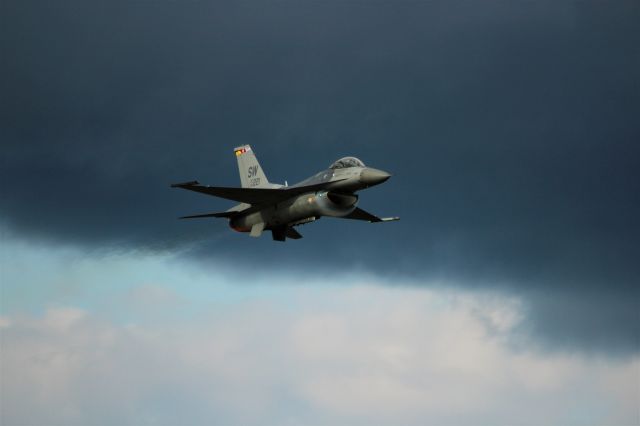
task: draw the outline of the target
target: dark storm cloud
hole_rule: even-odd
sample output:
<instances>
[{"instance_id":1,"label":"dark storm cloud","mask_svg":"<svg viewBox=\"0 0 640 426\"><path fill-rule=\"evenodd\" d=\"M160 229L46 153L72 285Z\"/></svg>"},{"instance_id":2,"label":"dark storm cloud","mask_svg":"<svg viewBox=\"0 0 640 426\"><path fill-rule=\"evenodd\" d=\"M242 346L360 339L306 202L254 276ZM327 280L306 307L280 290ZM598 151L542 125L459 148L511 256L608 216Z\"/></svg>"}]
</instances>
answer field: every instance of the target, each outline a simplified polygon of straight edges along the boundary
<instances>
[{"instance_id":1,"label":"dark storm cloud","mask_svg":"<svg viewBox=\"0 0 640 426\"><path fill-rule=\"evenodd\" d=\"M640 203L637 189L640 130L638 2L412 1L245 2L147 1L103 3L71 1L46 4L35 2L5 2L2 7L2 146L2 219L13 233L98 248L155 249L182 247L195 240L202 241L189 254L198 258L243 259L281 269L301 264L338 273L342 267L375 269L379 273L433 278L499 288L526 296L531 305L532 330L555 345L613 351L637 351L640 322L634 313L640 304L638 258ZM298 181L345 154L357 155L367 163L395 173L387 184L363 193L361 206L375 213L402 216L402 222L377 226L324 219L300 231L308 238L283 245L232 234L223 222L181 222L173 219L180 215L225 209L230 203L168 188L168 183L196 178L206 183L236 186L238 179L232 146L251 142L271 181Z\"/></svg>"}]
</instances>

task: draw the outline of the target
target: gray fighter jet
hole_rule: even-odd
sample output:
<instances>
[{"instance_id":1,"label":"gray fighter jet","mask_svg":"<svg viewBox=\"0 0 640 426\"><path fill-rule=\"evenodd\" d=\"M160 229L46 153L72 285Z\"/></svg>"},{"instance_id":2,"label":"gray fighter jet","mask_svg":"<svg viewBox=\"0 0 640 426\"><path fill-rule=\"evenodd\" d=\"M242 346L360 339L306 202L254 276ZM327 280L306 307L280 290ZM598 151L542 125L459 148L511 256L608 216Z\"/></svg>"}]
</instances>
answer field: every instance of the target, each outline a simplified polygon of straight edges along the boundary
<instances>
[{"instance_id":1,"label":"gray fighter jet","mask_svg":"<svg viewBox=\"0 0 640 426\"><path fill-rule=\"evenodd\" d=\"M224 212L201 214L181 217L181 219L202 218L227 218L231 228L239 232L249 232L252 237L258 237L266 230L271 230L274 241L284 241L288 238L295 239L303 238L301 234L294 229L295 226L312 222L323 216L377 222L396 221L398 217L380 218L357 207L358 199L357 191L385 182L391 176L387 172L367 167L356 157L345 157L336 161L328 168L292 186L269 183L250 146L245 145L234 149L238 164L242 188L207 186L200 185L198 181L193 181L175 184L170 186L198 192L239 202L239 204Z\"/></svg>"}]
</instances>

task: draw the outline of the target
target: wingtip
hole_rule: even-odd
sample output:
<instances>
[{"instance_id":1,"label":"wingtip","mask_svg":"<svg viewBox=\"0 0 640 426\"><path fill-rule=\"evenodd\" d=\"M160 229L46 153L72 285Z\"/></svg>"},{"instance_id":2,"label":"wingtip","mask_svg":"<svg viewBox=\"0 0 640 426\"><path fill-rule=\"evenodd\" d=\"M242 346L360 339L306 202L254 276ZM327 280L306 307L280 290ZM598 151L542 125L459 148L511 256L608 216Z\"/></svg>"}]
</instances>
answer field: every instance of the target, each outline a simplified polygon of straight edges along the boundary
<instances>
[{"instance_id":1,"label":"wingtip","mask_svg":"<svg viewBox=\"0 0 640 426\"><path fill-rule=\"evenodd\" d=\"M396 217L391 217L381 218L382 223L383 222L387 222L396 221L400 220L400 217Z\"/></svg>"},{"instance_id":2,"label":"wingtip","mask_svg":"<svg viewBox=\"0 0 640 426\"><path fill-rule=\"evenodd\" d=\"M194 180L192 181L185 182L179 183L175 183L170 185L170 187L174 188L179 187L183 187L188 186L197 185L200 183L196 180Z\"/></svg>"}]
</instances>

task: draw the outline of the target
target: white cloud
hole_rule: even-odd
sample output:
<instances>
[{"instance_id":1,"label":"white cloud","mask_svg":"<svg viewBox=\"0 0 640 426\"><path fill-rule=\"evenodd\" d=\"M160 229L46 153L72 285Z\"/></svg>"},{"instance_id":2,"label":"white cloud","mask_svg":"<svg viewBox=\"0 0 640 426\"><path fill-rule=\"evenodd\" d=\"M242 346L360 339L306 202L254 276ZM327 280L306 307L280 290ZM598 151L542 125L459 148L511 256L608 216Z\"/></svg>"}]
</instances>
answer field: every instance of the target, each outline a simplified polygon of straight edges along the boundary
<instances>
[{"instance_id":1,"label":"white cloud","mask_svg":"<svg viewBox=\"0 0 640 426\"><path fill-rule=\"evenodd\" d=\"M358 285L353 287L287 287L286 304L268 299L242 299L226 305L211 304L208 312L186 323L119 324L77 308L52 308L40 317L14 315L2 317L1 405L2 425L38 425L247 424L339 424L469 425L486 424L638 424L640 360L613 360L515 350L507 343L521 316L519 301L494 295L448 291ZM134 299L150 293L160 306L169 308L174 295L146 287L130 296Z\"/></svg>"}]
</instances>

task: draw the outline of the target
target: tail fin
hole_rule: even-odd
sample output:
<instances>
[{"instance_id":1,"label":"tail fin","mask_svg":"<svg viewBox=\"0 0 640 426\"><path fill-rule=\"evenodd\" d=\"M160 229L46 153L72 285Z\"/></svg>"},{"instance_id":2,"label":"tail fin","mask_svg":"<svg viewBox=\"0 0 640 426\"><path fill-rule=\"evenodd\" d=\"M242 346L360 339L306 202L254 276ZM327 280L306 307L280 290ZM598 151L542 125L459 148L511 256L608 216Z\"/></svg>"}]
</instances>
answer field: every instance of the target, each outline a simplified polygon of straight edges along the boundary
<instances>
[{"instance_id":1,"label":"tail fin","mask_svg":"<svg viewBox=\"0 0 640 426\"><path fill-rule=\"evenodd\" d=\"M238 162L241 184L242 188L252 188L271 187L251 148L250 145L244 145L234 149Z\"/></svg>"}]
</instances>

